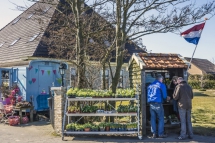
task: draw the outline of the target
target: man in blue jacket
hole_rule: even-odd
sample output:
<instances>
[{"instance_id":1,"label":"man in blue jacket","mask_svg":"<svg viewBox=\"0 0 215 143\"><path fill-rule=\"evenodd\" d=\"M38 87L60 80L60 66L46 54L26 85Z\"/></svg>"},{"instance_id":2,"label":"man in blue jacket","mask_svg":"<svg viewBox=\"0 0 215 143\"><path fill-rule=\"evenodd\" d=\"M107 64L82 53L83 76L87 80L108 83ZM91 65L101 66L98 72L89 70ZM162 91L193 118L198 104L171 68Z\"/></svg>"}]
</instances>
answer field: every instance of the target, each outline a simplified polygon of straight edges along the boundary
<instances>
[{"instance_id":1,"label":"man in blue jacket","mask_svg":"<svg viewBox=\"0 0 215 143\"><path fill-rule=\"evenodd\" d=\"M164 102L162 101L168 99L169 101L170 97L167 97L166 87L165 84L161 83L163 82L163 78L162 75L157 75L156 78L156 80L148 86L147 93L147 102L148 102L150 106L151 122L151 131L153 135L152 138L156 138L158 134L159 139L160 138L164 138L168 136L164 134L164 111L162 103ZM158 133L157 131L156 124L156 120L158 117Z\"/></svg>"}]
</instances>

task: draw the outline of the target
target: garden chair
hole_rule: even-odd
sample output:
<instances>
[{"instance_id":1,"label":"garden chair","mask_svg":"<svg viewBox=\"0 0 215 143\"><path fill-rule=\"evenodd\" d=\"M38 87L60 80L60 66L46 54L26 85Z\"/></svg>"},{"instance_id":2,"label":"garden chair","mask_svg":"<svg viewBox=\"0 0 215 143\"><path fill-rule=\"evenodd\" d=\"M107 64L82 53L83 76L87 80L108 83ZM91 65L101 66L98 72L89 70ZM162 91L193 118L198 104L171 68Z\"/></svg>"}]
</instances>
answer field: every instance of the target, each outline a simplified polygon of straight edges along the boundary
<instances>
[{"instance_id":1,"label":"garden chair","mask_svg":"<svg viewBox=\"0 0 215 143\"><path fill-rule=\"evenodd\" d=\"M3 105L2 101L1 103L0 101L0 122L3 123L8 123L8 117L13 116L15 112L13 110L13 105Z\"/></svg>"}]
</instances>

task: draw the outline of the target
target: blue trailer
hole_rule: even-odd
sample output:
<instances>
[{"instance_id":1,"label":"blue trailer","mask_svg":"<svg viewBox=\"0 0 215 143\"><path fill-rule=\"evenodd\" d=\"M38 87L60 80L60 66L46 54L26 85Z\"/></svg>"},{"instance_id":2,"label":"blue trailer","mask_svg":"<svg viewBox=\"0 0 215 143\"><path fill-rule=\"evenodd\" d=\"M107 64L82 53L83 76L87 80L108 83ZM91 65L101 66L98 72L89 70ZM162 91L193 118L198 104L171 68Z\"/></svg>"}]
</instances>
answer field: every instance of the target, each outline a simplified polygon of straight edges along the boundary
<instances>
[{"instance_id":1,"label":"blue trailer","mask_svg":"<svg viewBox=\"0 0 215 143\"><path fill-rule=\"evenodd\" d=\"M19 88L20 89L19 94L23 96L23 100L30 101L31 96L32 96L34 109L37 111L41 111L49 109L48 108L47 99L50 95L49 94L49 88L53 86L57 87L61 86L62 79L60 74L59 71L59 67L61 63L60 61L48 60L34 60L30 61L29 65L17 67L4 68L0 68L0 83L5 84L6 84L11 87L13 83L17 83L17 84ZM68 67L68 66L65 62L66 68Z\"/></svg>"}]
</instances>

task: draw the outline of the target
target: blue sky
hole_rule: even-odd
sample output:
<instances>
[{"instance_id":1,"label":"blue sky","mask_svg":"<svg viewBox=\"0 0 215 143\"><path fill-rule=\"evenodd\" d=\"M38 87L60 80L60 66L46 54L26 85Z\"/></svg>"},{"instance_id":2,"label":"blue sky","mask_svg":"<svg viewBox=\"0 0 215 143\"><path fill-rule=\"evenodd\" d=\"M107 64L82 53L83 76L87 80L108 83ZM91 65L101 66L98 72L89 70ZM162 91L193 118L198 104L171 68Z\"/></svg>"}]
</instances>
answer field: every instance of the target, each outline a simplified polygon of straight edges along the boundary
<instances>
[{"instance_id":1,"label":"blue sky","mask_svg":"<svg viewBox=\"0 0 215 143\"><path fill-rule=\"evenodd\" d=\"M148 50L152 50L153 53L176 53L180 54L185 57L191 57L194 49L195 45L187 42L179 35L174 34L170 33L164 33L160 34L154 34L142 37L143 44L145 45ZM213 18L207 21L197 48L194 58L201 58L205 59L212 60L212 58L215 58L215 17L213 17ZM14 5L11 3L15 3L19 5L26 5L30 6L32 3L27 0L0 0L0 29L19 15L21 12L17 10L14 9L16 9ZM209 1L213 1L211 0L196 0L198 4L200 4ZM181 31L184 31L188 29L193 26L188 26L183 28Z\"/></svg>"}]
</instances>

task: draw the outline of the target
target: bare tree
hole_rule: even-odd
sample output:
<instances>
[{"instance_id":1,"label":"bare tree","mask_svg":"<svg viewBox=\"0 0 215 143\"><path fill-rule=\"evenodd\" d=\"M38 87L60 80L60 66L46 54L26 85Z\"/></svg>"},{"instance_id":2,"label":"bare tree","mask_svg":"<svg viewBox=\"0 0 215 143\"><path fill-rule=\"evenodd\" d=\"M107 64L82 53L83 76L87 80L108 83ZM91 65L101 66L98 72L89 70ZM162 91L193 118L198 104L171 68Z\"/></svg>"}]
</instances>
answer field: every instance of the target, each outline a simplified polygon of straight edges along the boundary
<instances>
[{"instance_id":1,"label":"bare tree","mask_svg":"<svg viewBox=\"0 0 215 143\"><path fill-rule=\"evenodd\" d=\"M214 1L206 3L199 7L194 3L190 0L116 0L118 1L113 0L109 0L109 4L102 14L103 18L104 17L115 26L116 36L116 65L117 63L116 71L113 77L112 84L112 91L115 93L118 82L120 76L120 72L123 62L123 53L125 48L125 43L139 38L146 35L150 34L159 33L176 32L184 26L204 21L201 19L206 15L210 17L214 16L214 10L215 8Z\"/></svg>"},{"instance_id":2,"label":"bare tree","mask_svg":"<svg viewBox=\"0 0 215 143\"><path fill-rule=\"evenodd\" d=\"M107 53L99 47L100 45L93 44L92 40L99 41L96 39L101 39L105 40L105 36L101 36L103 32L103 35L108 33L104 33L103 31L109 31L111 26L111 24L106 21L101 16L96 13L96 10L99 11L100 5L104 4L107 0L97 0L93 2L90 6L86 5L87 0L62 0L56 3L56 0L52 1L53 0L40 0L40 3L48 3L52 5L57 5L56 10L51 19L48 29L42 29L45 30L45 35L43 39L43 44L49 47L49 52L50 56L55 57L71 60L70 61L77 66L77 86L80 88L85 88L89 83L85 75L86 71L86 66L89 66L92 60L96 60L100 59L104 57L109 57L110 52ZM37 20L42 24L42 18ZM102 51L103 55L98 53ZM38 9L34 11L41 11ZM100 62L104 64L106 62Z\"/></svg>"}]
</instances>

